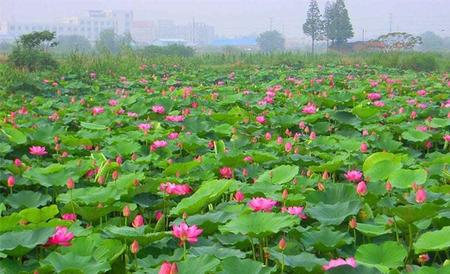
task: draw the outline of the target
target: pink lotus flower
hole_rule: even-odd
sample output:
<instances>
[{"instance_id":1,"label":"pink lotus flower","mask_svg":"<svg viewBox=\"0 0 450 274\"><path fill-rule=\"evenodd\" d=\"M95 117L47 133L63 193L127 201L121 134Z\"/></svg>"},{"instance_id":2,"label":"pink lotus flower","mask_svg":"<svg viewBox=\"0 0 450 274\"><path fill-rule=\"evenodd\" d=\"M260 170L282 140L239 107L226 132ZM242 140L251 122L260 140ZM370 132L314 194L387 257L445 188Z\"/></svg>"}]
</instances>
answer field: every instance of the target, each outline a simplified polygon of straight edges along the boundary
<instances>
[{"instance_id":1,"label":"pink lotus flower","mask_svg":"<svg viewBox=\"0 0 450 274\"><path fill-rule=\"evenodd\" d=\"M219 171L221 176L223 177L221 178L231 179L233 176L233 169L229 167L222 167Z\"/></svg>"},{"instance_id":2,"label":"pink lotus flower","mask_svg":"<svg viewBox=\"0 0 450 274\"><path fill-rule=\"evenodd\" d=\"M177 274L178 272L177 266L175 262L173 263L167 262L167 261L162 264L160 269L158 273L159 274Z\"/></svg>"},{"instance_id":3,"label":"pink lotus flower","mask_svg":"<svg viewBox=\"0 0 450 274\"><path fill-rule=\"evenodd\" d=\"M360 147L360 151L363 153L366 153L368 149L368 147L366 143L361 143Z\"/></svg>"},{"instance_id":4,"label":"pink lotus flower","mask_svg":"<svg viewBox=\"0 0 450 274\"><path fill-rule=\"evenodd\" d=\"M155 218L158 222L163 216L163 215L162 211L159 211L159 210L155 212Z\"/></svg>"},{"instance_id":5,"label":"pink lotus flower","mask_svg":"<svg viewBox=\"0 0 450 274\"><path fill-rule=\"evenodd\" d=\"M93 115L95 116L100 114L104 112L104 108L102 107L93 107L92 112Z\"/></svg>"},{"instance_id":6,"label":"pink lotus flower","mask_svg":"<svg viewBox=\"0 0 450 274\"><path fill-rule=\"evenodd\" d=\"M151 129L152 126L150 124L146 123L142 123L138 125L138 128L144 132L146 134L148 133L149 129Z\"/></svg>"},{"instance_id":7,"label":"pink lotus flower","mask_svg":"<svg viewBox=\"0 0 450 274\"><path fill-rule=\"evenodd\" d=\"M144 224L144 219L142 215L136 215L136 216L133 221L132 224L132 226L136 228L139 227L143 226Z\"/></svg>"},{"instance_id":8,"label":"pink lotus flower","mask_svg":"<svg viewBox=\"0 0 450 274\"><path fill-rule=\"evenodd\" d=\"M63 246L69 246L72 244L69 242L73 239L74 235L72 232L68 232L67 228L62 226L57 226L55 230L55 232L48 240L46 244L46 246L58 245Z\"/></svg>"},{"instance_id":9,"label":"pink lotus flower","mask_svg":"<svg viewBox=\"0 0 450 274\"><path fill-rule=\"evenodd\" d=\"M116 106L118 103L118 101L114 99L110 99L109 101L109 105L112 106Z\"/></svg>"},{"instance_id":10,"label":"pink lotus flower","mask_svg":"<svg viewBox=\"0 0 450 274\"><path fill-rule=\"evenodd\" d=\"M154 113L163 114L165 113L165 108L161 105L156 105L152 107L152 110Z\"/></svg>"},{"instance_id":11,"label":"pink lotus flower","mask_svg":"<svg viewBox=\"0 0 450 274\"><path fill-rule=\"evenodd\" d=\"M286 212L290 214L290 215L294 215L297 216L302 219L307 219L307 218L303 211L304 209L304 207L301 207L296 206L292 207L284 207L282 208L282 212Z\"/></svg>"},{"instance_id":12,"label":"pink lotus flower","mask_svg":"<svg viewBox=\"0 0 450 274\"><path fill-rule=\"evenodd\" d=\"M271 212L273 207L277 204L277 201L271 200L273 199L257 197L252 199L251 200L248 204L251 209L255 212L261 211L264 212Z\"/></svg>"},{"instance_id":13,"label":"pink lotus flower","mask_svg":"<svg viewBox=\"0 0 450 274\"><path fill-rule=\"evenodd\" d=\"M386 104L382 101L375 101L374 104L376 107L384 107L385 105Z\"/></svg>"},{"instance_id":14,"label":"pink lotus flower","mask_svg":"<svg viewBox=\"0 0 450 274\"><path fill-rule=\"evenodd\" d=\"M21 160L17 158L14 160L14 165L18 167L20 167L22 164ZM449 136L450 138L450 135Z\"/></svg>"},{"instance_id":15,"label":"pink lotus flower","mask_svg":"<svg viewBox=\"0 0 450 274\"><path fill-rule=\"evenodd\" d=\"M312 114L316 113L317 110L316 106L312 103L308 103L307 105L303 107L302 112L306 114Z\"/></svg>"},{"instance_id":16,"label":"pink lotus flower","mask_svg":"<svg viewBox=\"0 0 450 274\"><path fill-rule=\"evenodd\" d=\"M426 192L423 188L419 188L416 193L415 199L417 203L424 203L426 200L427 196Z\"/></svg>"},{"instance_id":17,"label":"pink lotus flower","mask_svg":"<svg viewBox=\"0 0 450 274\"><path fill-rule=\"evenodd\" d=\"M179 133L175 132L170 133L168 135L168 139L171 140L177 139L179 135Z\"/></svg>"},{"instance_id":18,"label":"pink lotus flower","mask_svg":"<svg viewBox=\"0 0 450 274\"><path fill-rule=\"evenodd\" d=\"M168 121L175 122L183 122L185 118L183 115L175 115L173 116L166 116L166 118L164 118Z\"/></svg>"},{"instance_id":19,"label":"pink lotus flower","mask_svg":"<svg viewBox=\"0 0 450 274\"><path fill-rule=\"evenodd\" d=\"M15 183L15 178L13 176L9 176L7 180L7 186L10 188L14 187Z\"/></svg>"},{"instance_id":20,"label":"pink lotus flower","mask_svg":"<svg viewBox=\"0 0 450 274\"><path fill-rule=\"evenodd\" d=\"M186 195L191 193L192 191L191 187L187 184L176 184L168 182L167 182L160 185L160 191L164 192L170 195Z\"/></svg>"},{"instance_id":21,"label":"pink lotus flower","mask_svg":"<svg viewBox=\"0 0 450 274\"><path fill-rule=\"evenodd\" d=\"M446 134L443 138L445 142L450 142L450 134Z\"/></svg>"},{"instance_id":22,"label":"pink lotus flower","mask_svg":"<svg viewBox=\"0 0 450 274\"><path fill-rule=\"evenodd\" d=\"M180 239L180 243L184 243L183 244L187 241L190 243L196 243L198 240L198 236L202 234L203 230L196 227L198 226L194 225L189 227L186 223L183 222L179 224L181 225L173 225L172 229L172 233L174 237Z\"/></svg>"},{"instance_id":23,"label":"pink lotus flower","mask_svg":"<svg viewBox=\"0 0 450 274\"><path fill-rule=\"evenodd\" d=\"M361 180L362 178L362 173L360 171L356 170L350 170L344 175L347 180L351 182L356 182Z\"/></svg>"},{"instance_id":24,"label":"pink lotus flower","mask_svg":"<svg viewBox=\"0 0 450 274\"><path fill-rule=\"evenodd\" d=\"M257 116L256 119L257 122L261 124L263 124L267 121L266 120L264 116Z\"/></svg>"},{"instance_id":25,"label":"pink lotus flower","mask_svg":"<svg viewBox=\"0 0 450 274\"><path fill-rule=\"evenodd\" d=\"M127 112L127 116L129 117L136 118L138 117L138 114L134 112Z\"/></svg>"},{"instance_id":26,"label":"pink lotus flower","mask_svg":"<svg viewBox=\"0 0 450 274\"><path fill-rule=\"evenodd\" d=\"M63 220L74 221L77 219L77 215L73 213L65 213L67 214L63 214L62 217Z\"/></svg>"},{"instance_id":27,"label":"pink lotus flower","mask_svg":"<svg viewBox=\"0 0 450 274\"><path fill-rule=\"evenodd\" d=\"M419 96L426 96L427 92L426 90L419 90L419 92L418 90L416 94Z\"/></svg>"},{"instance_id":28,"label":"pink lotus flower","mask_svg":"<svg viewBox=\"0 0 450 274\"><path fill-rule=\"evenodd\" d=\"M29 148L29 153L33 155L42 156L47 154L46 148L41 146L33 146Z\"/></svg>"},{"instance_id":29,"label":"pink lotus flower","mask_svg":"<svg viewBox=\"0 0 450 274\"><path fill-rule=\"evenodd\" d=\"M167 146L168 144L168 142L163 140L157 140L155 141L154 141L150 147L151 150L153 151L159 148L162 148Z\"/></svg>"},{"instance_id":30,"label":"pink lotus flower","mask_svg":"<svg viewBox=\"0 0 450 274\"><path fill-rule=\"evenodd\" d=\"M344 265L348 265L352 267L352 268L356 268L356 262L354 258L352 257L350 257L346 259L341 258L335 259L331 259L328 264L327 264L323 266L323 270L326 271L333 268Z\"/></svg>"},{"instance_id":31,"label":"pink lotus flower","mask_svg":"<svg viewBox=\"0 0 450 274\"><path fill-rule=\"evenodd\" d=\"M285 152L289 153L292 149L292 143L289 142L285 144Z\"/></svg>"},{"instance_id":32,"label":"pink lotus flower","mask_svg":"<svg viewBox=\"0 0 450 274\"><path fill-rule=\"evenodd\" d=\"M234 196L234 198L237 202L241 202L243 201L245 197L243 193L241 191L237 191Z\"/></svg>"},{"instance_id":33,"label":"pink lotus flower","mask_svg":"<svg viewBox=\"0 0 450 274\"><path fill-rule=\"evenodd\" d=\"M381 94L375 92L373 93L369 93L367 96L368 99L372 101L375 101L380 99L381 98Z\"/></svg>"},{"instance_id":34,"label":"pink lotus flower","mask_svg":"<svg viewBox=\"0 0 450 274\"><path fill-rule=\"evenodd\" d=\"M246 156L246 158L245 156L243 160L246 162L252 163L253 162L253 158L250 156ZM450 138L450 135L449 136Z\"/></svg>"},{"instance_id":35,"label":"pink lotus flower","mask_svg":"<svg viewBox=\"0 0 450 274\"><path fill-rule=\"evenodd\" d=\"M365 196L367 193L367 186L365 182L363 181L361 181L361 183L360 181L356 187L356 192L361 196Z\"/></svg>"}]
</instances>

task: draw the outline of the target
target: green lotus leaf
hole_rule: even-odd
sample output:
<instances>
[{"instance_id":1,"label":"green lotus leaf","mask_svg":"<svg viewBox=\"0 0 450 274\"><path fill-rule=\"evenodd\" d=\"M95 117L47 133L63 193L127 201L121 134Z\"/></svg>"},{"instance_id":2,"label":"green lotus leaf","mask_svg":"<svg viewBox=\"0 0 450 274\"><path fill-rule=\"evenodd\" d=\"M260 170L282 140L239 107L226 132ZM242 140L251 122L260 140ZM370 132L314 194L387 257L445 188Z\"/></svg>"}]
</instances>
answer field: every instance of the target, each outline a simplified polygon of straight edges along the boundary
<instances>
[{"instance_id":1,"label":"green lotus leaf","mask_svg":"<svg viewBox=\"0 0 450 274\"><path fill-rule=\"evenodd\" d=\"M44 266L48 265L52 267L57 273L90 273L94 274L99 273L103 273L111 269L111 266L106 262L100 262L96 261L92 255L88 256L81 256L74 253L61 254L59 253L53 252L43 260L41 261L41 265Z\"/></svg>"},{"instance_id":2,"label":"green lotus leaf","mask_svg":"<svg viewBox=\"0 0 450 274\"><path fill-rule=\"evenodd\" d=\"M420 185L425 183L427 179L427 172L423 169L410 170L406 169L398 169L396 170L390 174L389 179L393 187L402 188L402 189L406 188L410 188L413 183Z\"/></svg>"},{"instance_id":3,"label":"green lotus leaf","mask_svg":"<svg viewBox=\"0 0 450 274\"><path fill-rule=\"evenodd\" d=\"M10 142L17 144L25 144L27 141L27 136L20 130L11 126L3 126L2 124L2 128L1 130L8 138Z\"/></svg>"},{"instance_id":4,"label":"green lotus leaf","mask_svg":"<svg viewBox=\"0 0 450 274\"><path fill-rule=\"evenodd\" d=\"M317 258L313 253L303 252L297 255L285 255L277 251L271 250L269 255L273 256L280 264L284 260L285 265L295 269L303 269L309 272L313 271L315 269L321 269L327 262L326 260L321 258Z\"/></svg>"},{"instance_id":5,"label":"green lotus leaf","mask_svg":"<svg viewBox=\"0 0 450 274\"><path fill-rule=\"evenodd\" d=\"M357 262L371 267L375 267L384 273L388 273L390 269L395 269L403 265L403 260L407 257L407 252L404 246L396 242L390 241L385 241L381 245L371 244L367 244L359 246L356 252L355 257Z\"/></svg>"},{"instance_id":6,"label":"green lotus leaf","mask_svg":"<svg viewBox=\"0 0 450 274\"><path fill-rule=\"evenodd\" d=\"M217 274L234 274L238 273L255 274L265 274L272 273L273 269L264 266L262 263L248 259L244 259L237 257L230 257L225 259L221 263L221 271Z\"/></svg>"},{"instance_id":7,"label":"green lotus leaf","mask_svg":"<svg viewBox=\"0 0 450 274\"><path fill-rule=\"evenodd\" d=\"M22 256L26 254L36 246L45 244L48 240L48 238L54 233L54 228L42 228L34 230L30 230L7 232L0 235L0 251L12 256Z\"/></svg>"},{"instance_id":8,"label":"green lotus leaf","mask_svg":"<svg viewBox=\"0 0 450 274\"><path fill-rule=\"evenodd\" d=\"M282 230L286 228L296 226L299 222L299 218L295 216L283 214L269 213L250 213L252 214L242 215L230 221L230 222L218 228L223 233L230 233L248 235L252 237L261 237L266 236L277 233Z\"/></svg>"},{"instance_id":9,"label":"green lotus leaf","mask_svg":"<svg viewBox=\"0 0 450 274\"><path fill-rule=\"evenodd\" d=\"M401 158L394 154L386 152L378 152L371 155L364 161L363 168L364 175L370 177L371 180L381 180L386 179L394 172L402 167Z\"/></svg>"},{"instance_id":10,"label":"green lotus leaf","mask_svg":"<svg viewBox=\"0 0 450 274\"><path fill-rule=\"evenodd\" d=\"M275 168L271 170L265 172L261 175L257 179L256 183L267 183L282 184L286 183L290 181L296 176L297 176L299 171L299 167L297 166L283 165Z\"/></svg>"},{"instance_id":11,"label":"green lotus leaf","mask_svg":"<svg viewBox=\"0 0 450 274\"><path fill-rule=\"evenodd\" d=\"M405 139L412 142L422 142L428 140L432 135L426 132L424 132L414 129L410 129L410 130L403 132L401 136Z\"/></svg>"},{"instance_id":12,"label":"green lotus leaf","mask_svg":"<svg viewBox=\"0 0 450 274\"><path fill-rule=\"evenodd\" d=\"M185 261L183 261L179 263L177 263L178 271L179 274L190 274L195 273L197 274L214 273L217 266L219 265L220 261L216 258L214 256L208 255L202 255L204 256L196 257L190 257Z\"/></svg>"},{"instance_id":13,"label":"green lotus leaf","mask_svg":"<svg viewBox=\"0 0 450 274\"><path fill-rule=\"evenodd\" d=\"M24 208L28 207L32 208L36 207L36 208L47 204L51 199L51 195L25 190L14 194L10 195L5 199L5 203L12 207L16 209L20 208Z\"/></svg>"},{"instance_id":14,"label":"green lotus leaf","mask_svg":"<svg viewBox=\"0 0 450 274\"><path fill-rule=\"evenodd\" d=\"M192 214L196 213L209 204L217 199L228 190L230 186L234 183L234 180L213 180L211 181L207 181L202 183L200 187L192 196L185 198L175 207L170 211L170 214L175 215L180 215L186 212L188 214Z\"/></svg>"},{"instance_id":15,"label":"green lotus leaf","mask_svg":"<svg viewBox=\"0 0 450 274\"><path fill-rule=\"evenodd\" d=\"M416 254L432 251L436 251L447 250L450 248L450 226L446 226L439 230L426 232L421 235L414 244L414 249Z\"/></svg>"}]
</instances>

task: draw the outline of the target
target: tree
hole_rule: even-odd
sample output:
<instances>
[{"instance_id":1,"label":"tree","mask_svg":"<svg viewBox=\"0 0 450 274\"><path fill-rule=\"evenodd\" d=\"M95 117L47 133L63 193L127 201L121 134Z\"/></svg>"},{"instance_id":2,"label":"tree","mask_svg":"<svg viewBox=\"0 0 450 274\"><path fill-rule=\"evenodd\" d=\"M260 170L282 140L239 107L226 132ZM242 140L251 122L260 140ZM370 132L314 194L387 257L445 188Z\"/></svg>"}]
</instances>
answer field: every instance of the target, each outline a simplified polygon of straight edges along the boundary
<instances>
[{"instance_id":1,"label":"tree","mask_svg":"<svg viewBox=\"0 0 450 274\"><path fill-rule=\"evenodd\" d=\"M307 17L306 21L303 25L303 29L304 33L311 37L312 41L312 53L314 56L315 46L315 41L318 40L323 33L324 31L324 23L322 20L320 12L317 1L315 0L311 0L310 3L309 9L307 13Z\"/></svg>"},{"instance_id":2,"label":"tree","mask_svg":"<svg viewBox=\"0 0 450 274\"><path fill-rule=\"evenodd\" d=\"M323 26L324 30L323 35L324 40L326 40L326 44L327 50L328 52L329 44L329 40L331 28L332 20L332 14L334 2L333 5L331 2L327 1L325 7L323 19Z\"/></svg>"},{"instance_id":3,"label":"tree","mask_svg":"<svg viewBox=\"0 0 450 274\"><path fill-rule=\"evenodd\" d=\"M284 46L285 40L281 34L277 31L273 30L275 31L267 31L262 33L257 37L256 41L261 50L266 53L270 53L276 51L280 51L284 50Z\"/></svg>"},{"instance_id":4,"label":"tree","mask_svg":"<svg viewBox=\"0 0 450 274\"><path fill-rule=\"evenodd\" d=\"M122 49L130 48L133 41L130 33L126 33L122 36L118 35L112 29L108 29L101 32L99 38L96 43L96 47L98 51L105 53L118 54Z\"/></svg>"},{"instance_id":5,"label":"tree","mask_svg":"<svg viewBox=\"0 0 450 274\"><path fill-rule=\"evenodd\" d=\"M383 43L384 47L384 49L388 51L399 50L408 50L412 49L423 42L420 36L414 36L410 34L402 32L392 32L394 33L389 33L381 36L376 39L376 41L381 42Z\"/></svg>"},{"instance_id":6,"label":"tree","mask_svg":"<svg viewBox=\"0 0 450 274\"><path fill-rule=\"evenodd\" d=\"M57 62L48 51L49 48L55 47L58 44L55 40L55 32L43 31L41 32L34 32L27 34L21 36L14 47L13 50L8 59L13 66L31 71L42 69L52 69L57 66Z\"/></svg>"},{"instance_id":7,"label":"tree","mask_svg":"<svg viewBox=\"0 0 450 274\"><path fill-rule=\"evenodd\" d=\"M425 32L426 33L421 34L422 43L420 47L420 50L425 51L446 51L450 50L450 49L449 45L446 45L445 41L446 40L441 37L433 32L429 31Z\"/></svg>"},{"instance_id":8,"label":"tree","mask_svg":"<svg viewBox=\"0 0 450 274\"><path fill-rule=\"evenodd\" d=\"M58 39L58 44L55 48L55 51L62 53L81 52L87 52L91 50L91 45L88 39L83 36L77 35L71 35L67 36L60 36Z\"/></svg>"},{"instance_id":9,"label":"tree","mask_svg":"<svg viewBox=\"0 0 450 274\"><path fill-rule=\"evenodd\" d=\"M345 0L336 0L336 2L332 4L328 13L325 20L328 22L327 37L331 40L333 45L340 48L346 43L348 39L354 37L353 29L344 1Z\"/></svg>"}]
</instances>

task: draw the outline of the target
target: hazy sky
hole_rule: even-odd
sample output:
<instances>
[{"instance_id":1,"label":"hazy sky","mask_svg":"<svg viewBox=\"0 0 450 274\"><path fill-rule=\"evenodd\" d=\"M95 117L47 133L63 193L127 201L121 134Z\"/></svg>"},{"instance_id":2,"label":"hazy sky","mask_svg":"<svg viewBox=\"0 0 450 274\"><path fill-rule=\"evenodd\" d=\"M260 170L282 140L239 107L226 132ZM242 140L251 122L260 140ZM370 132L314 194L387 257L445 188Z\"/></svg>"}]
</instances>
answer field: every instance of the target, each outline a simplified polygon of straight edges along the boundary
<instances>
[{"instance_id":1,"label":"hazy sky","mask_svg":"<svg viewBox=\"0 0 450 274\"><path fill-rule=\"evenodd\" d=\"M289 37L303 37L302 26L305 20L309 0L0 0L0 20L33 21L51 21L66 16L77 16L90 9L132 9L136 20L172 19L179 23L192 22L193 19L216 26L216 33L223 36L236 36L259 33L270 28L270 22L272 17L272 26ZM416 34L431 30L442 36L450 36L450 0L345 0L354 27L355 39L361 40L363 28L366 34L366 38L372 38L389 31L390 22L389 18L392 13L392 31L404 31ZM327 0L318 0L322 11Z\"/></svg>"}]
</instances>

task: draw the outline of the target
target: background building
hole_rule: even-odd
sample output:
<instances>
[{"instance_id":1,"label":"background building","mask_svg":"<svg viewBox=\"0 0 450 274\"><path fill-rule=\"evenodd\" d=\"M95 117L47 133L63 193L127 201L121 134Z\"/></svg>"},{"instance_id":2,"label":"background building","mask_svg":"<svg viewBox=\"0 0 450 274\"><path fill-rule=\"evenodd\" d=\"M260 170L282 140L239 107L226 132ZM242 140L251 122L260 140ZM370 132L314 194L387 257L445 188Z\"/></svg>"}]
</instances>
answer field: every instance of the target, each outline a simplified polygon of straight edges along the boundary
<instances>
[{"instance_id":1,"label":"background building","mask_svg":"<svg viewBox=\"0 0 450 274\"><path fill-rule=\"evenodd\" d=\"M41 31L48 30L56 33L57 36L79 35L84 37L93 42L97 40L101 32L107 29L113 29L115 33L121 35L130 32L133 20L133 13L130 11L113 11L91 10L85 16L69 17L64 18L58 22L52 23L43 23L37 22L33 23L13 21L0 23L0 35L5 35L9 40L13 40L24 34L36 31Z\"/></svg>"}]
</instances>

